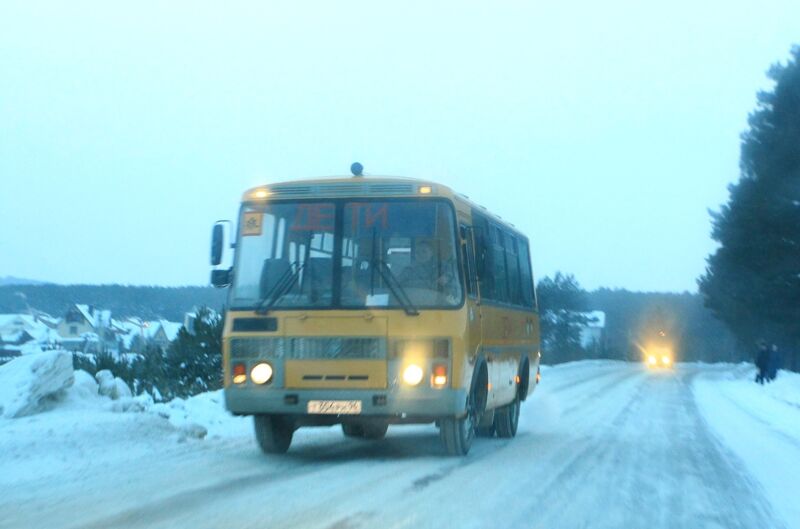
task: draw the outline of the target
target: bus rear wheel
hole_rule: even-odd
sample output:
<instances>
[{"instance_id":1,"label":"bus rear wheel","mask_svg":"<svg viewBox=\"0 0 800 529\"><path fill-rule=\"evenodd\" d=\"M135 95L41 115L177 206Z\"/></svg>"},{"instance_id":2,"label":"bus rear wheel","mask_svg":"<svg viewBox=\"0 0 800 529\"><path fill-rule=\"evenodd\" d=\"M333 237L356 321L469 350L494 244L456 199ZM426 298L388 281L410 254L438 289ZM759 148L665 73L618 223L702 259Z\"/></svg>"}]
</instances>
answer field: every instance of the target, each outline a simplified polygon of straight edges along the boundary
<instances>
[{"instance_id":1,"label":"bus rear wheel","mask_svg":"<svg viewBox=\"0 0 800 529\"><path fill-rule=\"evenodd\" d=\"M498 437L503 438L513 438L516 434L519 420L520 406L521 406L519 394L518 392L512 402L496 410L494 424Z\"/></svg>"},{"instance_id":2,"label":"bus rear wheel","mask_svg":"<svg viewBox=\"0 0 800 529\"><path fill-rule=\"evenodd\" d=\"M355 424L342 423L342 428L344 435L348 437L361 438L371 440L379 440L384 438L388 430L388 423L382 422L377 423Z\"/></svg>"},{"instance_id":3,"label":"bus rear wheel","mask_svg":"<svg viewBox=\"0 0 800 529\"><path fill-rule=\"evenodd\" d=\"M388 423L371 423L363 425L363 438L371 440L379 440L384 438L388 430Z\"/></svg>"},{"instance_id":4,"label":"bus rear wheel","mask_svg":"<svg viewBox=\"0 0 800 529\"><path fill-rule=\"evenodd\" d=\"M255 436L262 451L267 454L281 454L286 453L290 446L295 428L291 421L279 415L254 415Z\"/></svg>"},{"instance_id":5,"label":"bus rear wheel","mask_svg":"<svg viewBox=\"0 0 800 529\"><path fill-rule=\"evenodd\" d=\"M341 427L342 427L343 434L347 437L363 437L363 429L360 425L356 424L342 423Z\"/></svg>"}]
</instances>

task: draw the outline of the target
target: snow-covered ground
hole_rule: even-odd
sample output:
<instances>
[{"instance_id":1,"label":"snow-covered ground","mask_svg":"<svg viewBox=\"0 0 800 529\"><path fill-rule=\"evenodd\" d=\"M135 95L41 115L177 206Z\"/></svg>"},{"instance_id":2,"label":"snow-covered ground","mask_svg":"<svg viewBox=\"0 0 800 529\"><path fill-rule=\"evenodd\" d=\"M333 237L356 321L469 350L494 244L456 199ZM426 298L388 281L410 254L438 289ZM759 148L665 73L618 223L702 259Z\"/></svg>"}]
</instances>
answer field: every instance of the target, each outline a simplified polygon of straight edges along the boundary
<instances>
[{"instance_id":1,"label":"snow-covered ground","mask_svg":"<svg viewBox=\"0 0 800 529\"><path fill-rule=\"evenodd\" d=\"M218 392L159 406L140 401L139 412L119 412L119 402L93 395L88 380L76 375L76 387L46 412L0 421L0 528L156 527L227 528L487 527L800 528L800 375L782 372L774 384L762 387L752 383L753 368L743 365L679 365L674 372L650 372L635 364L588 360L544 369L542 384L523 406L518 436L513 440L477 439L467 458L444 457L434 426L392 426L383 442L345 439L339 428L300 429L287 456L264 457L253 442L250 419L228 416ZM187 426L202 425L209 432L203 440L187 433Z\"/></svg>"}]
</instances>

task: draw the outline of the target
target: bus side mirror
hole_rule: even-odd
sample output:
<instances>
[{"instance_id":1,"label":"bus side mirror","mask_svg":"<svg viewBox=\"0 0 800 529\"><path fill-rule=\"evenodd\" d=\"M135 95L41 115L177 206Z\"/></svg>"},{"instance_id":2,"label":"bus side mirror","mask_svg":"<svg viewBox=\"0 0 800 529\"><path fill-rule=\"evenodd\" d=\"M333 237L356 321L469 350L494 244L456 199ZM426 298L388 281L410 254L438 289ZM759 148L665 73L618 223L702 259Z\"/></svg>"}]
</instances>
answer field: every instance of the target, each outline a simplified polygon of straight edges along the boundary
<instances>
[{"instance_id":1,"label":"bus side mirror","mask_svg":"<svg viewBox=\"0 0 800 529\"><path fill-rule=\"evenodd\" d=\"M221 264L223 257L223 252L227 246L228 232L226 228L230 225L230 221L218 221L213 227L212 232L211 253L210 266L217 266Z\"/></svg>"},{"instance_id":2,"label":"bus side mirror","mask_svg":"<svg viewBox=\"0 0 800 529\"><path fill-rule=\"evenodd\" d=\"M220 288L228 287L231 283L232 273L232 269L216 269L211 271L211 283L213 287Z\"/></svg>"}]
</instances>

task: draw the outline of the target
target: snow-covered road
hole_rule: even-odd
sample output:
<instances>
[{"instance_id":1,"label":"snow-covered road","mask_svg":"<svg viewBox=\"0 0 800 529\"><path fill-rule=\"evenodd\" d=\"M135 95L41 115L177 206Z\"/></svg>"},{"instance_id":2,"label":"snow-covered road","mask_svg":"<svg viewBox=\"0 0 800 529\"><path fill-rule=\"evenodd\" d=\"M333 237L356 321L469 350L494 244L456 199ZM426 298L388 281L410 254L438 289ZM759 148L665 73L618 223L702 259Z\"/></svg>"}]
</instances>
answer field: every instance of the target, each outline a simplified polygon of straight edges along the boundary
<instances>
[{"instance_id":1,"label":"snow-covered road","mask_svg":"<svg viewBox=\"0 0 800 529\"><path fill-rule=\"evenodd\" d=\"M391 427L384 442L345 439L338 428L300 430L287 456L269 458L260 454L252 438L249 419L228 418L211 427L209 439L180 441L166 421L153 414L87 413L79 409L58 410L0 423L0 527L95 528L128 527L246 528L469 527L582 528L586 527L697 528L800 528L800 395L800 376L787 374L769 389L752 385L748 366L679 365L674 372L650 372L637 365L604 361L586 361L545 369L542 384L523 406L519 434L514 440L478 439L466 459L444 457L434 426Z\"/></svg>"}]
</instances>

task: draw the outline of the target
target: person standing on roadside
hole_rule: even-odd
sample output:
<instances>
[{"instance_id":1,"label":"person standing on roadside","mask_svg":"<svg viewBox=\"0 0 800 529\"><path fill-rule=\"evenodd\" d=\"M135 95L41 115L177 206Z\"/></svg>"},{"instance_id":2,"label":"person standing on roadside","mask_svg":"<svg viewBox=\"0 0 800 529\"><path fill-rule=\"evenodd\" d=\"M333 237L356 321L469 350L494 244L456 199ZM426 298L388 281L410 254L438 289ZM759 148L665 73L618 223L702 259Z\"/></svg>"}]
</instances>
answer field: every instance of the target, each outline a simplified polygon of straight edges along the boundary
<instances>
[{"instance_id":1,"label":"person standing on roadside","mask_svg":"<svg viewBox=\"0 0 800 529\"><path fill-rule=\"evenodd\" d=\"M773 343L771 346L768 357L768 360L766 372L766 379L768 383L772 381L777 377L777 372L780 368L782 362L781 353L777 345Z\"/></svg>"},{"instance_id":2,"label":"person standing on roadside","mask_svg":"<svg viewBox=\"0 0 800 529\"><path fill-rule=\"evenodd\" d=\"M758 344L758 349L755 360L755 365L758 371L756 375L756 382L763 385L766 378L767 370L769 359L769 351L766 343L762 339Z\"/></svg>"}]
</instances>

